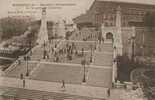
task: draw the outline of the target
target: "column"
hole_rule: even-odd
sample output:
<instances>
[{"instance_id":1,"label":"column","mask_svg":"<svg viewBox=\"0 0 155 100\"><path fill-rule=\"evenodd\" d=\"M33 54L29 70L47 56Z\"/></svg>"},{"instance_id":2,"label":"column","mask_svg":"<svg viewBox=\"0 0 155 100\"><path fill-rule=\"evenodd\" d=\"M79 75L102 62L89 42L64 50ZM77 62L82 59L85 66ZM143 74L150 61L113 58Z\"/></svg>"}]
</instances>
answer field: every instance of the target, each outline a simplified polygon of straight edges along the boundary
<instances>
[{"instance_id":1,"label":"column","mask_svg":"<svg viewBox=\"0 0 155 100\"><path fill-rule=\"evenodd\" d=\"M122 30L121 26L122 28L121 23L121 8L119 5L116 12L116 26L117 30L115 43L117 51L117 55L122 55L123 51L122 52L123 47L122 42Z\"/></svg>"},{"instance_id":2,"label":"column","mask_svg":"<svg viewBox=\"0 0 155 100\"><path fill-rule=\"evenodd\" d=\"M46 8L43 8L42 10L42 14L41 23L40 30L38 34L38 38L37 42L39 45L43 45L45 43L43 42L48 42L48 36L47 27L46 14Z\"/></svg>"},{"instance_id":3,"label":"column","mask_svg":"<svg viewBox=\"0 0 155 100\"><path fill-rule=\"evenodd\" d=\"M112 65L113 68L112 73L113 71L112 76L112 82L115 83L115 79L117 79L117 60L116 62L117 54L116 47L114 45L113 57L114 61L113 62L113 67Z\"/></svg>"}]
</instances>

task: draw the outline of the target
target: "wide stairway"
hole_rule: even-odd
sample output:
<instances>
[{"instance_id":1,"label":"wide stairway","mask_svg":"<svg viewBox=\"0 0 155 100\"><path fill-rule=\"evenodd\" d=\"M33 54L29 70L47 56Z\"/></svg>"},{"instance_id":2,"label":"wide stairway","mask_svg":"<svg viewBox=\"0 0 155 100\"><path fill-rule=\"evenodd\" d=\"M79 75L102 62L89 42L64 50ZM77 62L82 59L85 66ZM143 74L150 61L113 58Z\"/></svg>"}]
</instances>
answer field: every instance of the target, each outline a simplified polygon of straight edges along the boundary
<instances>
[{"instance_id":1,"label":"wide stairway","mask_svg":"<svg viewBox=\"0 0 155 100\"><path fill-rule=\"evenodd\" d=\"M92 63L94 67L90 68L89 69L88 77L87 82L87 84L94 86L97 86L110 88L112 85L112 74L113 58L113 50L112 43L102 43L104 44L100 44L97 48L98 49L94 52L94 56L93 59L94 59L93 63Z\"/></svg>"},{"instance_id":2,"label":"wide stairway","mask_svg":"<svg viewBox=\"0 0 155 100\"><path fill-rule=\"evenodd\" d=\"M102 43L104 44L100 44L97 46L97 50L94 52L94 56L93 59L94 59L93 63L92 63L94 67L90 68L89 69L87 84L94 86L97 86L110 88L112 85L112 73L113 57L113 50L112 43Z\"/></svg>"},{"instance_id":3,"label":"wide stairway","mask_svg":"<svg viewBox=\"0 0 155 100\"><path fill-rule=\"evenodd\" d=\"M101 66L112 66L113 60L113 48L112 43L102 43L104 44L100 44L94 54L94 65Z\"/></svg>"}]
</instances>

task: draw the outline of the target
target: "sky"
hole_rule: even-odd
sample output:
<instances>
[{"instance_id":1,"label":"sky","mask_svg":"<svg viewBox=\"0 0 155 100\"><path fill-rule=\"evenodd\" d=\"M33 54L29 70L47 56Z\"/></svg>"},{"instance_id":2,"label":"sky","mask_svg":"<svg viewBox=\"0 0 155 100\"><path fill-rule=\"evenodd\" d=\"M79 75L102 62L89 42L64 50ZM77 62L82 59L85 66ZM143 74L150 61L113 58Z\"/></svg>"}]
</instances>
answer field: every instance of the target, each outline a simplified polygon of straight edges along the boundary
<instances>
[{"instance_id":1,"label":"sky","mask_svg":"<svg viewBox=\"0 0 155 100\"><path fill-rule=\"evenodd\" d=\"M36 18L40 19L41 15L41 9L36 8L39 7L40 4L47 5L47 17L49 20L66 19L70 19L75 17L86 12L92 4L94 0L0 0L0 18L12 15L20 15L18 16L25 15L30 15L35 17ZM115 1L133 2L138 3L155 4L155 0L112 0ZM20 6L17 4L27 4L30 6ZM107 1L112 1L110 0L109 0ZM20 12L23 11L22 13ZM18 10L18 14L17 12ZM9 11L9 15L8 13Z\"/></svg>"},{"instance_id":2,"label":"sky","mask_svg":"<svg viewBox=\"0 0 155 100\"><path fill-rule=\"evenodd\" d=\"M27 13L27 12L23 14L23 15L31 15L37 17L35 18L40 18L41 13L41 9L35 9L28 8L28 9L24 6L14 6L12 5L19 4L38 4L32 7L34 8L36 8L39 6L37 5L44 4L51 4L47 6L50 7L47 10L47 18L50 19L57 19L61 18L66 19L70 19L75 17L83 13L85 13L86 9L87 11L90 5L91 7L91 3L92 4L94 0L0 0L0 18L12 15L22 15L22 14L18 13L18 14L15 13L15 11L30 11L33 13ZM61 5L62 6L52 6L56 4L66 4L65 6ZM51 8L53 7L59 7L57 8ZM9 11L9 15L8 13Z\"/></svg>"}]
</instances>

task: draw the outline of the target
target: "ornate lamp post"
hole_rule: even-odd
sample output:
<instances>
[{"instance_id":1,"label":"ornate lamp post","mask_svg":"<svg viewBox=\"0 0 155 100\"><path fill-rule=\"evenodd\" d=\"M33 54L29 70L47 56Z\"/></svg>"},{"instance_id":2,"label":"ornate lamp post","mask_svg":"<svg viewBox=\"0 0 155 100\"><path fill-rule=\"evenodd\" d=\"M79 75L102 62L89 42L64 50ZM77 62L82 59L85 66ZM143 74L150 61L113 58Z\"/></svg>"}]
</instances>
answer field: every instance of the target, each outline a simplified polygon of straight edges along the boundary
<instances>
[{"instance_id":1,"label":"ornate lamp post","mask_svg":"<svg viewBox=\"0 0 155 100\"><path fill-rule=\"evenodd\" d=\"M118 61L117 56L116 46L114 46L114 54L113 59L114 57L113 66L113 82L114 84L117 80L117 72L118 74L117 70L118 72L117 65L117 59Z\"/></svg>"},{"instance_id":2,"label":"ornate lamp post","mask_svg":"<svg viewBox=\"0 0 155 100\"><path fill-rule=\"evenodd\" d=\"M46 53L45 47L46 45L44 40L43 49L43 59L45 59Z\"/></svg>"},{"instance_id":3,"label":"ornate lamp post","mask_svg":"<svg viewBox=\"0 0 155 100\"><path fill-rule=\"evenodd\" d=\"M92 44L90 45L91 51L90 63L92 63L93 55L93 45Z\"/></svg>"},{"instance_id":4,"label":"ornate lamp post","mask_svg":"<svg viewBox=\"0 0 155 100\"><path fill-rule=\"evenodd\" d=\"M30 39L29 43L30 55L32 55L32 41Z\"/></svg>"},{"instance_id":5,"label":"ornate lamp post","mask_svg":"<svg viewBox=\"0 0 155 100\"><path fill-rule=\"evenodd\" d=\"M29 72L28 63L29 58L30 60L29 56L26 55L24 58L24 59L26 62L26 76L29 76Z\"/></svg>"},{"instance_id":6,"label":"ornate lamp post","mask_svg":"<svg viewBox=\"0 0 155 100\"><path fill-rule=\"evenodd\" d=\"M132 45L132 56L131 57L132 61L134 61L135 53L135 36L133 36L131 37Z\"/></svg>"},{"instance_id":7,"label":"ornate lamp post","mask_svg":"<svg viewBox=\"0 0 155 100\"><path fill-rule=\"evenodd\" d=\"M84 69L83 80L84 84L86 81L86 65L85 67L86 63L86 60L85 59L81 61L81 63Z\"/></svg>"}]
</instances>

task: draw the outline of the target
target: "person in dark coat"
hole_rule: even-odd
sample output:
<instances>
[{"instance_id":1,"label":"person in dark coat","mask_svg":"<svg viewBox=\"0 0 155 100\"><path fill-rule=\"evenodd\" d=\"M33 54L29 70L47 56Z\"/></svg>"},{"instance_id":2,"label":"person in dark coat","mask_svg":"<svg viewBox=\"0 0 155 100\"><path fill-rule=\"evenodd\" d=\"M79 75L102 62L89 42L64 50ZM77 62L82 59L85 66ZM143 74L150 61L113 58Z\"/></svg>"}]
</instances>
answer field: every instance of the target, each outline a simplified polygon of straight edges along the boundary
<instances>
[{"instance_id":1,"label":"person in dark coat","mask_svg":"<svg viewBox=\"0 0 155 100\"><path fill-rule=\"evenodd\" d=\"M25 79L23 79L23 88L25 88Z\"/></svg>"},{"instance_id":2,"label":"person in dark coat","mask_svg":"<svg viewBox=\"0 0 155 100\"><path fill-rule=\"evenodd\" d=\"M107 90L108 97L110 97L110 89Z\"/></svg>"},{"instance_id":3,"label":"person in dark coat","mask_svg":"<svg viewBox=\"0 0 155 100\"><path fill-rule=\"evenodd\" d=\"M65 82L66 81L62 80L62 88L65 88Z\"/></svg>"},{"instance_id":4,"label":"person in dark coat","mask_svg":"<svg viewBox=\"0 0 155 100\"><path fill-rule=\"evenodd\" d=\"M20 77L21 81L23 78L23 74L21 72Z\"/></svg>"}]
</instances>

